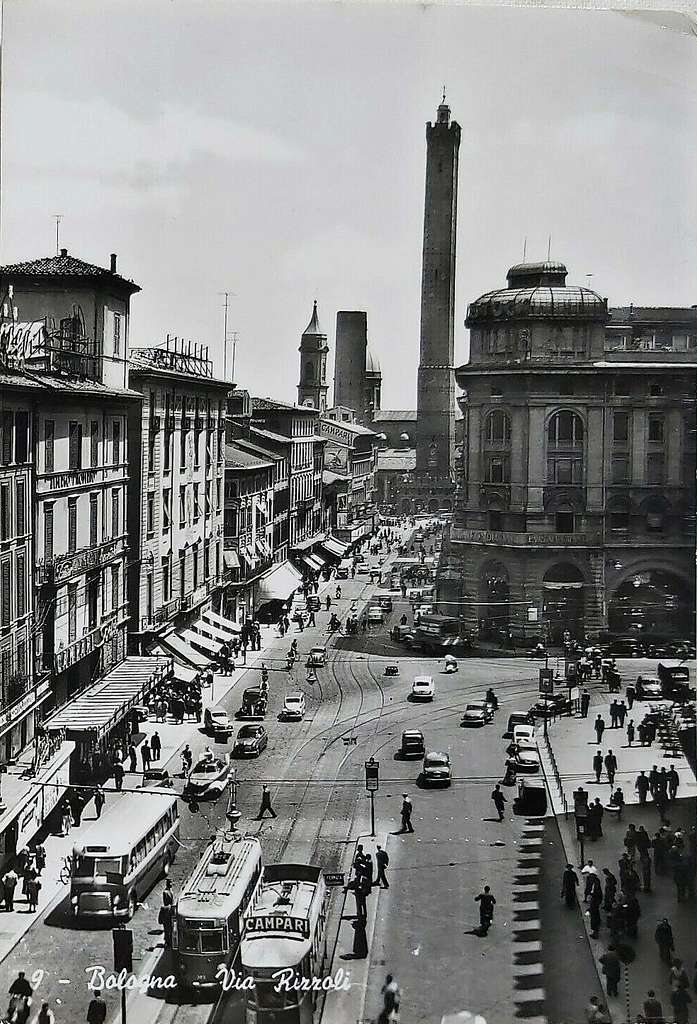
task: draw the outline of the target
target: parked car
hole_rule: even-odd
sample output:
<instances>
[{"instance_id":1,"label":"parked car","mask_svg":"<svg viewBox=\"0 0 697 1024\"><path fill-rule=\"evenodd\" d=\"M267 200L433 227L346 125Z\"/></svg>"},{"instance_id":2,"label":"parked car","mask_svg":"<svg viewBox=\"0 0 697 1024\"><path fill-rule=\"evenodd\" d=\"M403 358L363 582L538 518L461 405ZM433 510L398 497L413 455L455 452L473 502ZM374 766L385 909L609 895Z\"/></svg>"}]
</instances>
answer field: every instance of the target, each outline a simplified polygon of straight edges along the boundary
<instances>
[{"instance_id":1,"label":"parked car","mask_svg":"<svg viewBox=\"0 0 697 1024\"><path fill-rule=\"evenodd\" d=\"M660 699L663 697L663 685L660 679L656 676L638 675L635 687L635 697L637 700Z\"/></svg>"},{"instance_id":2,"label":"parked car","mask_svg":"<svg viewBox=\"0 0 697 1024\"><path fill-rule=\"evenodd\" d=\"M229 718L227 712L222 709L214 707L212 708L206 708L204 714L204 731L214 736L219 735L227 736L231 735L234 730L233 724Z\"/></svg>"},{"instance_id":3,"label":"parked car","mask_svg":"<svg viewBox=\"0 0 697 1024\"><path fill-rule=\"evenodd\" d=\"M268 735L265 729L262 725L254 725L250 724L241 727L238 731L233 750L234 754L239 757L255 757L260 755L266 748L268 744Z\"/></svg>"},{"instance_id":4,"label":"parked car","mask_svg":"<svg viewBox=\"0 0 697 1024\"><path fill-rule=\"evenodd\" d=\"M413 681L411 691L411 696L412 700L433 700L434 696L434 685L432 676L418 676Z\"/></svg>"},{"instance_id":5,"label":"parked car","mask_svg":"<svg viewBox=\"0 0 697 1024\"><path fill-rule=\"evenodd\" d=\"M392 596L388 595L380 595L378 598L378 602L380 609L387 612L391 612L393 608Z\"/></svg>"},{"instance_id":6,"label":"parked car","mask_svg":"<svg viewBox=\"0 0 697 1024\"><path fill-rule=\"evenodd\" d=\"M219 796L227 785L229 781L231 767L228 761L221 758L203 758L194 765L188 777L186 785L186 792L188 796L198 798Z\"/></svg>"},{"instance_id":7,"label":"parked car","mask_svg":"<svg viewBox=\"0 0 697 1024\"><path fill-rule=\"evenodd\" d=\"M547 798L545 782L542 778L523 777L518 783L517 796L514 800L513 807L515 813L528 816L544 816L547 811Z\"/></svg>"},{"instance_id":8,"label":"parked car","mask_svg":"<svg viewBox=\"0 0 697 1024\"><path fill-rule=\"evenodd\" d=\"M391 633L392 639L393 639L399 642L405 642L413 641L414 637L414 627L412 626L399 624L394 626Z\"/></svg>"},{"instance_id":9,"label":"parked car","mask_svg":"<svg viewBox=\"0 0 697 1024\"><path fill-rule=\"evenodd\" d=\"M509 715L507 728L503 735L503 739L511 739L513 736L513 731L516 725L523 724L531 724L533 721L532 717L529 711L527 712L514 712Z\"/></svg>"},{"instance_id":10,"label":"parked car","mask_svg":"<svg viewBox=\"0 0 697 1024\"><path fill-rule=\"evenodd\" d=\"M521 746L518 750L514 757L514 762L516 773L538 774L540 770L540 756L537 747Z\"/></svg>"},{"instance_id":11,"label":"parked car","mask_svg":"<svg viewBox=\"0 0 697 1024\"><path fill-rule=\"evenodd\" d=\"M379 624L384 623L385 614L382 608L378 606L373 606L367 609L367 615L366 615L368 623Z\"/></svg>"},{"instance_id":12,"label":"parked car","mask_svg":"<svg viewBox=\"0 0 697 1024\"><path fill-rule=\"evenodd\" d=\"M320 610L320 599L318 594L309 594L306 600L306 607L307 611L312 611L316 612Z\"/></svg>"},{"instance_id":13,"label":"parked car","mask_svg":"<svg viewBox=\"0 0 697 1024\"><path fill-rule=\"evenodd\" d=\"M514 726L512 739L514 744L519 747L526 746L535 746L535 729L533 725L529 724L519 724Z\"/></svg>"},{"instance_id":14,"label":"parked car","mask_svg":"<svg viewBox=\"0 0 697 1024\"><path fill-rule=\"evenodd\" d=\"M306 711L305 698L303 692L296 692L285 695L281 716L284 720L302 720Z\"/></svg>"},{"instance_id":15,"label":"parked car","mask_svg":"<svg viewBox=\"0 0 697 1024\"><path fill-rule=\"evenodd\" d=\"M159 767L146 769L143 774L143 778L139 788L169 788L173 787L173 782L166 768Z\"/></svg>"},{"instance_id":16,"label":"parked car","mask_svg":"<svg viewBox=\"0 0 697 1024\"><path fill-rule=\"evenodd\" d=\"M535 718L548 718L563 714L568 714L571 709L571 702L566 694L554 694L541 699L531 706L529 714Z\"/></svg>"},{"instance_id":17,"label":"parked car","mask_svg":"<svg viewBox=\"0 0 697 1024\"><path fill-rule=\"evenodd\" d=\"M346 565L339 565L336 570L335 576L337 580L348 580L350 573L350 567Z\"/></svg>"},{"instance_id":18,"label":"parked car","mask_svg":"<svg viewBox=\"0 0 697 1024\"><path fill-rule=\"evenodd\" d=\"M137 705L132 708L132 715L138 719L136 720L140 723L148 721L150 712L149 713L149 708L145 705Z\"/></svg>"},{"instance_id":19,"label":"parked car","mask_svg":"<svg viewBox=\"0 0 697 1024\"><path fill-rule=\"evenodd\" d=\"M422 732L418 730L406 730L402 732L401 745L399 753L402 758L423 757L425 754L425 740Z\"/></svg>"},{"instance_id":20,"label":"parked car","mask_svg":"<svg viewBox=\"0 0 697 1024\"><path fill-rule=\"evenodd\" d=\"M484 726L487 722L486 709L483 707L481 702L466 705L460 724L463 726L476 727Z\"/></svg>"},{"instance_id":21,"label":"parked car","mask_svg":"<svg viewBox=\"0 0 697 1024\"><path fill-rule=\"evenodd\" d=\"M452 774L450 758L448 754L443 752L429 752L424 758L423 765L419 781L423 786L433 785L446 786L450 786L452 781Z\"/></svg>"},{"instance_id":22,"label":"parked car","mask_svg":"<svg viewBox=\"0 0 697 1024\"><path fill-rule=\"evenodd\" d=\"M313 647L310 651L307 662L307 667L323 667L326 663L326 650L322 647Z\"/></svg>"},{"instance_id":23,"label":"parked car","mask_svg":"<svg viewBox=\"0 0 697 1024\"><path fill-rule=\"evenodd\" d=\"M668 657L677 658L683 660L687 659L692 660L696 657L694 641L684 640L676 640L666 644L666 653Z\"/></svg>"},{"instance_id":24,"label":"parked car","mask_svg":"<svg viewBox=\"0 0 697 1024\"><path fill-rule=\"evenodd\" d=\"M636 658L643 657L645 653L643 644L639 641L633 638L612 640L603 651L604 654L616 657L631 658Z\"/></svg>"}]
</instances>

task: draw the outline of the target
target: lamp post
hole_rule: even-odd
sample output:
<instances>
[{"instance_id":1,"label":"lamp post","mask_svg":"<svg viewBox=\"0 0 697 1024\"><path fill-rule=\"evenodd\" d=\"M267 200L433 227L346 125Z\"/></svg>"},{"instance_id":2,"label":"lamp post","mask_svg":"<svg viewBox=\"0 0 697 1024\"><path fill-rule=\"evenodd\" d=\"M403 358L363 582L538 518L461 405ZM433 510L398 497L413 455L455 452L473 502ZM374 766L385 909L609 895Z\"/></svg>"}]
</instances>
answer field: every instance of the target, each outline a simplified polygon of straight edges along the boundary
<instances>
[{"instance_id":1,"label":"lamp post","mask_svg":"<svg viewBox=\"0 0 697 1024\"><path fill-rule=\"evenodd\" d=\"M580 846L580 866L583 867L585 863L585 842L587 819L587 805L578 802L575 808L576 830L577 836Z\"/></svg>"}]
</instances>

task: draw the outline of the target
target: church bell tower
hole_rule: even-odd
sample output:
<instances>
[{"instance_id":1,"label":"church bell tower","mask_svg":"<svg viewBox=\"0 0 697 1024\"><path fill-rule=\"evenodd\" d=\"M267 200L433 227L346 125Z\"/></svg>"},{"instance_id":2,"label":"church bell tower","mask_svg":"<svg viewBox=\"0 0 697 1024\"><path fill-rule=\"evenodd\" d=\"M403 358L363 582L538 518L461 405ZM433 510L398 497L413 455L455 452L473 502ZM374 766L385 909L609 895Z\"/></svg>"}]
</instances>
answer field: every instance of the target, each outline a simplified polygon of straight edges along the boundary
<instances>
[{"instance_id":1,"label":"church bell tower","mask_svg":"<svg viewBox=\"0 0 697 1024\"><path fill-rule=\"evenodd\" d=\"M299 349L300 355L300 381L298 387L298 405L308 406L324 413L327 407L327 394L326 367L328 350L327 337L321 330L318 319L317 302L315 301L310 322L302 335Z\"/></svg>"}]
</instances>

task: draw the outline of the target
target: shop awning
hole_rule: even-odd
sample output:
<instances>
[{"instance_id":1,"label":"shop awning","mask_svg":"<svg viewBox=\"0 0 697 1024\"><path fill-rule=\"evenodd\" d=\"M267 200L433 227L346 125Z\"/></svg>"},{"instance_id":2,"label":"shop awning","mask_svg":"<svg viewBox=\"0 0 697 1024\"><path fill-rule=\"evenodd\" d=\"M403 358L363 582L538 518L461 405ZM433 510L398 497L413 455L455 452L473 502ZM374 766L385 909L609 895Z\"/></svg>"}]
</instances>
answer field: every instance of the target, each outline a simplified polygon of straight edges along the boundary
<instances>
[{"instance_id":1,"label":"shop awning","mask_svg":"<svg viewBox=\"0 0 697 1024\"><path fill-rule=\"evenodd\" d=\"M320 546L326 550L330 554L339 559L344 558L349 549L349 545L342 543L333 537L329 537L322 541Z\"/></svg>"},{"instance_id":2,"label":"shop awning","mask_svg":"<svg viewBox=\"0 0 697 1024\"><path fill-rule=\"evenodd\" d=\"M317 553L313 552L312 554L305 557L309 558L311 564L315 567L316 571L320 571L326 563Z\"/></svg>"},{"instance_id":3,"label":"shop awning","mask_svg":"<svg viewBox=\"0 0 697 1024\"><path fill-rule=\"evenodd\" d=\"M152 688L173 670L170 658L144 657L128 657L101 680L94 684L49 720L46 724L50 729L64 729L68 739L83 739L90 733L94 739L99 739L108 734L128 713L133 707L143 702Z\"/></svg>"},{"instance_id":4,"label":"shop awning","mask_svg":"<svg viewBox=\"0 0 697 1024\"><path fill-rule=\"evenodd\" d=\"M309 555L304 554L297 556L297 560L301 563L305 565L308 569L314 573L317 572L317 567L314 562Z\"/></svg>"},{"instance_id":5,"label":"shop awning","mask_svg":"<svg viewBox=\"0 0 697 1024\"><path fill-rule=\"evenodd\" d=\"M197 632L193 629L186 629L181 634L182 638L193 647L202 649L204 653L208 654L213 658L217 656L220 650L222 643Z\"/></svg>"},{"instance_id":6,"label":"shop awning","mask_svg":"<svg viewBox=\"0 0 697 1024\"><path fill-rule=\"evenodd\" d=\"M236 551L228 550L224 550L223 557L225 568L230 569L240 569L240 563L238 555Z\"/></svg>"},{"instance_id":7,"label":"shop awning","mask_svg":"<svg viewBox=\"0 0 697 1024\"><path fill-rule=\"evenodd\" d=\"M173 631L169 634L158 638L159 645L179 659L187 666L192 666L197 669L208 667L211 659L197 651Z\"/></svg>"},{"instance_id":8,"label":"shop awning","mask_svg":"<svg viewBox=\"0 0 697 1024\"><path fill-rule=\"evenodd\" d=\"M302 583L302 576L289 562L285 561L272 568L268 573L259 580L258 587L258 604L274 600L287 601L293 592Z\"/></svg>"},{"instance_id":9,"label":"shop awning","mask_svg":"<svg viewBox=\"0 0 697 1024\"><path fill-rule=\"evenodd\" d=\"M222 644L227 642L232 639L232 634L224 632L219 626L204 619L200 618L192 627L194 631Z\"/></svg>"},{"instance_id":10,"label":"shop awning","mask_svg":"<svg viewBox=\"0 0 697 1024\"><path fill-rule=\"evenodd\" d=\"M266 541L258 537L255 542L257 551L262 559L266 559L271 556L271 552L269 547Z\"/></svg>"},{"instance_id":11,"label":"shop awning","mask_svg":"<svg viewBox=\"0 0 697 1024\"><path fill-rule=\"evenodd\" d=\"M232 620L217 613L210 609L202 612L202 619L219 627L221 630L230 634L239 634L242 628Z\"/></svg>"},{"instance_id":12,"label":"shop awning","mask_svg":"<svg viewBox=\"0 0 697 1024\"><path fill-rule=\"evenodd\" d=\"M193 682L197 674L196 670L187 668L175 662L174 664L173 673L175 679L186 684Z\"/></svg>"},{"instance_id":13,"label":"shop awning","mask_svg":"<svg viewBox=\"0 0 697 1024\"><path fill-rule=\"evenodd\" d=\"M555 590L574 589L582 589L585 584L581 581L559 582L551 581L543 581L543 589Z\"/></svg>"}]
</instances>

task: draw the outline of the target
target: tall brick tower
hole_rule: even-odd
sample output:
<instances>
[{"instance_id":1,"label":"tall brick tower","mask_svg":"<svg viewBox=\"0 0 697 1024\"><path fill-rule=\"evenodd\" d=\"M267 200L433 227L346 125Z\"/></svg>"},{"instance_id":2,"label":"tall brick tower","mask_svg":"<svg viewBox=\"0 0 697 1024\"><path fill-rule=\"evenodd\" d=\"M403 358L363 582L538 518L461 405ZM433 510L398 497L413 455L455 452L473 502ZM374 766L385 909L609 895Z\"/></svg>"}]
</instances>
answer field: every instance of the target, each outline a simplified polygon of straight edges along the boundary
<instances>
[{"instance_id":1,"label":"tall brick tower","mask_svg":"<svg viewBox=\"0 0 697 1024\"><path fill-rule=\"evenodd\" d=\"M328 348L326 335L322 331L318 321L317 304L315 300L311 319L301 338L300 351L300 381L298 387L298 404L312 407L324 413L327 407L327 391L326 368Z\"/></svg>"},{"instance_id":2,"label":"tall brick tower","mask_svg":"<svg viewBox=\"0 0 697 1024\"><path fill-rule=\"evenodd\" d=\"M450 119L450 109L446 102L444 93L435 124L429 122L426 129L427 149L422 277L420 352L417 392L417 426L416 495L426 506L450 503L454 492L453 472L455 403L454 358L455 270L458 168L460 126Z\"/></svg>"}]
</instances>

